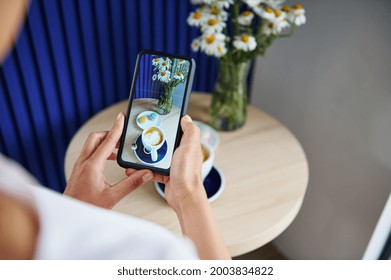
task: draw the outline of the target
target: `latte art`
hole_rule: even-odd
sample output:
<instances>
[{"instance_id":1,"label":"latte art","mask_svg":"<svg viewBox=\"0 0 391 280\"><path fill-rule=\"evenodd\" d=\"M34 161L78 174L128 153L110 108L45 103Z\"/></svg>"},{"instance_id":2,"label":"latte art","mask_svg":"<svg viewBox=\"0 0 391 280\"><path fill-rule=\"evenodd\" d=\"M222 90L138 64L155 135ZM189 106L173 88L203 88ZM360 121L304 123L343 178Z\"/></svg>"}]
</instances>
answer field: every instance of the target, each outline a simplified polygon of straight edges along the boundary
<instances>
[{"instance_id":1,"label":"latte art","mask_svg":"<svg viewBox=\"0 0 391 280\"><path fill-rule=\"evenodd\" d=\"M145 132L144 137L146 143L152 146L156 146L160 144L163 140L163 136L161 132L157 129L155 128L151 128Z\"/></svg>"}]
</instances>

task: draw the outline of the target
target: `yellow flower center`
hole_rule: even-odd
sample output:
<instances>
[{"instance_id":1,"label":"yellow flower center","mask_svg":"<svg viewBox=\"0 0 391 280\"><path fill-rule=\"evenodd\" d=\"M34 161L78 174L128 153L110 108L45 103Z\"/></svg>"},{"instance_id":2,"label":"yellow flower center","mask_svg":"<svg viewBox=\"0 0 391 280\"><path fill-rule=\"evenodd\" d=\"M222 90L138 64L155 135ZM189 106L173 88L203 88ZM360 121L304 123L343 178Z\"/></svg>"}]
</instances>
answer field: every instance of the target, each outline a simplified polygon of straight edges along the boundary
<instances>
[{"instance_id":1,"label":"yellow flower center","mask_svg":"<svg viewBox=\"0 0 391 280\"><path fill-rule=\"evenodd\" d=\"M290 10L290 7L286 5L285 4L282 8L282 11L287 12L291 11Z\"/></svg>"},{"instance_id":2,"label":"yellow flower center","mask_svg":"<svg viewBox=\"0 0 391 280\"><path fill-rule=\"evenodd\" d=\"M271 22L270 21L267 25L270 29L273 28L273 23Z\"/></svg>"},{"instance_id":3,"label":"yellow flower center","mask_svg":"<svg viewBox=\"0 0 391 280\"><path fill-rule=\"evenodd\" d=\"M218 15L220 11L219 8L215 7L212 7L211 10L211 14L216 15Z\"/></svg>"},{"instance_id":4,"label":"yellow flower center","mask_svg":"<svg viewBox=\"0 0 391 280\"><path fill-rule=\"evenodd\" d=\"M245 34L241 36L241 41L246 42L244 43L248 43L250 38L249 35Z\"/></svg>"},{"instance_id":5,"label":"yellow flower center","mask_svg":"<svg viewBox=\"0 0 391 280\"><path fill-rule=\"evenodd\" d=\"M293 9L303 9L302 5L298 4L294 4L296 5L293 5Z\"/></svg>"},{"instance_id":6,"label":"yellow flower center","mask_svg":"<svg viewBox=\"0 0 391 280\"><path fill-rule=\"evenodd\" d=\"M281 11L277 10L274 10L275 16L278 17L281 15Z\"/></svg>"},{"instance_id":7,"label":"yellow flower center","mask_svg":"<svg viewBox=\"0 0 391 280\"><path fill-rule=\"evenodd\" d=\"M178 76L182 76L183 75L182 72L178 72L177 74Z\"/></svg>"},{"instance_id":8,"label":"yellow flower center","mask_svg":"<svg viewBox=\"0 0 391 280\"><path fill-rule=\"evenodd\" d=\"M265 10L267 13L271 13L270 14L274 12L274 10L272 8L268 7L267 6Z\"/></svg>"},{"instance_id":9,"label":"yellow flower center","mask_svg":"<svg viewBox=\"0 0 391 280\"><path fill-rule=\"evenodd\" d=\"M223 47L219 46L218 45L217 50L220 54L222 52L222 48Z\"/></svg>"},{"instance_id":10,"label":"yellow flower center","mask_svg":"<svg viewBox=\"0 0 391 280\"><path fill-rule=\"evenodd\" d=\"M161 76L165 76L166 75L166 71L162 71L161 74Z\"/></svg>"},{"instance_id":11,"label":"yellow flower center","mask_svg":"<svg viewBox=\"0 0 391 280\"><path fill-rule=\"evenodd\" d=\"M159 58L155 58L154 61L154 62L158 62L159 60Z\"/></svg>"},{"instance_id":12,"label":"yellow flower center","mask_svg":"<svg viewBox=\"0 0 391 280\"><path fill-rule=\"evenodd\" d=\"M243 11L242 15L246 17L251 15L251 12L247 10L245 11Z\"/></svg>"},{"instance_id":13,"label":"yellow flower center","mask_svg":"<svg viewBox=\"0 0 391 280\"><path fill-rule=\"evenodd\" d=\"M166 66L167 64L167 62L163 62L162 65L162 66Z\"/></svg>"},{"instance_id":14,"label":"yellow flower center","mask_svg":"<svg viewBox=\"0 0 391 280\"><path fill-rule=\"evenodd\" d=\"M212 18L208 20L208 25L212 26L217 24L218 23L217 19L213 18Z\"/></svg>"},{"instance_id":15,"label":"yellow flower center","mask_svg":"<svg viewBox=\"0 0 391 280\"><path fill-rule=\"evenodd\" d=\"M205 40L206 40L207 44L211 44L215 41L215 37L212 33L212 35L207 36Z\"/></svg>"},{"instance_id":16,"label":"yellow flower center","mask_svg":"<svg viewBox=\"0 0 391 280\"><path fill-rule=\"evenodd\" d=\"M202 13L198 11L197 11L193 14L193 18L196 19L200 19L202 17Z\"/></svg>"}]
</instances>

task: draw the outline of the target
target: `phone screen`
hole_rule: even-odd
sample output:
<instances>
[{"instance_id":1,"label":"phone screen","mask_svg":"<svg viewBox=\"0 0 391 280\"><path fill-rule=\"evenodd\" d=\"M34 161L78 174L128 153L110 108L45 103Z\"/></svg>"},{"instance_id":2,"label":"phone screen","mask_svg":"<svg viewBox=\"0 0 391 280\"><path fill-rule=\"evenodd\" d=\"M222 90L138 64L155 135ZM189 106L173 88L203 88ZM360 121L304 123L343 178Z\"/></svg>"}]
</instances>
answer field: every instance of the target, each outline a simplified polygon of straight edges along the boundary
<instances>
[{"instance_id":1,"label":"phone screen","mask_svg":"<svg viewBox=\"0 0 391 280\"><path fill-rule=\"evenodd\" d=\"M179 125L181 117L187 106L186 96L192 80L192 62L190 59L174 57L169 55L152 53L141 53L138 58L135 75L133 81L127 117L126 129L123 138L119 156L122 163L128 166L133 166L150 167L150 169L161 169L166 170L170 168L172 157L177 141Z\"/></svg>"}]
</instances>

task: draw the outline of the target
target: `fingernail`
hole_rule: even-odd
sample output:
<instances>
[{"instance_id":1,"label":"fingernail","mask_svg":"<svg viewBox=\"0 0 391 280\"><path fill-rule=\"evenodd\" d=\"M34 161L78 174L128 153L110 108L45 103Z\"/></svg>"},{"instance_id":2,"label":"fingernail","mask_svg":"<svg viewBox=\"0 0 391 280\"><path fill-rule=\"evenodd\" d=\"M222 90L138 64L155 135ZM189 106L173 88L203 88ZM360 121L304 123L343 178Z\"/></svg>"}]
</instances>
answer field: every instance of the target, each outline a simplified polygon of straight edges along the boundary
<instances>
[{"instance_id":1,"label":"fingernail","mask_svg":"<svg viewBox=\"0 0 391 280\"><path fill-rule=\"evenodd\" d=\"M193 122L191 117L189 115L185 115L185 119L190 122Z\"/></svg>"},{"instance_id":2,"label":"fingernail","mask_svg":"<svg viewBox=\"0 0 391 280\"><path fill-rule=\"evenodd\" d=\"M153 178L153 174L149 172L145 174L144 174L142 178L144 182L151 180Z\"/></svg>"},{"instance_id":3,"label":"fingernail","mask_svg":"<svg viewBox=\"0 0 391 280\"><path fill-rule=\"evenodd\" d=\"M123 114L124 113L120 112L117 117L117 120L119 120Z\"/></svg>"}]
</instances>

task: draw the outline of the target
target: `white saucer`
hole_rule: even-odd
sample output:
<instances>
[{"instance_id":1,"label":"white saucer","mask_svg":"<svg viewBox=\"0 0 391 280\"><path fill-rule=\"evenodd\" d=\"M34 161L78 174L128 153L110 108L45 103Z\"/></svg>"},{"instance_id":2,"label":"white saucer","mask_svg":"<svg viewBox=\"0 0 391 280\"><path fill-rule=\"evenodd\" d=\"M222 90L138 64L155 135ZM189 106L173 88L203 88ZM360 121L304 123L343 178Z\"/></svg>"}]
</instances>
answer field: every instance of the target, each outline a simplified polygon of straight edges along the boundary
<instances>
[{"instance_id":1,"label":"white saucer","mask_svg":"<svg viewBox=\"0 0 391 280\"><path fill-rule=\"evenodd\" d=\"M161 126L162 122L162 120L159 114L155 112L151 111L145 111L141 113L136 117L136 124L143 130L152 126L158 127ZM143 116L146 116L147 118L147 122L145 123L141 123L139 122L139 118ZM153 113L157 115L156 119L152 121L148 117L148 116Z\"/></svg>"}]
</instances>

